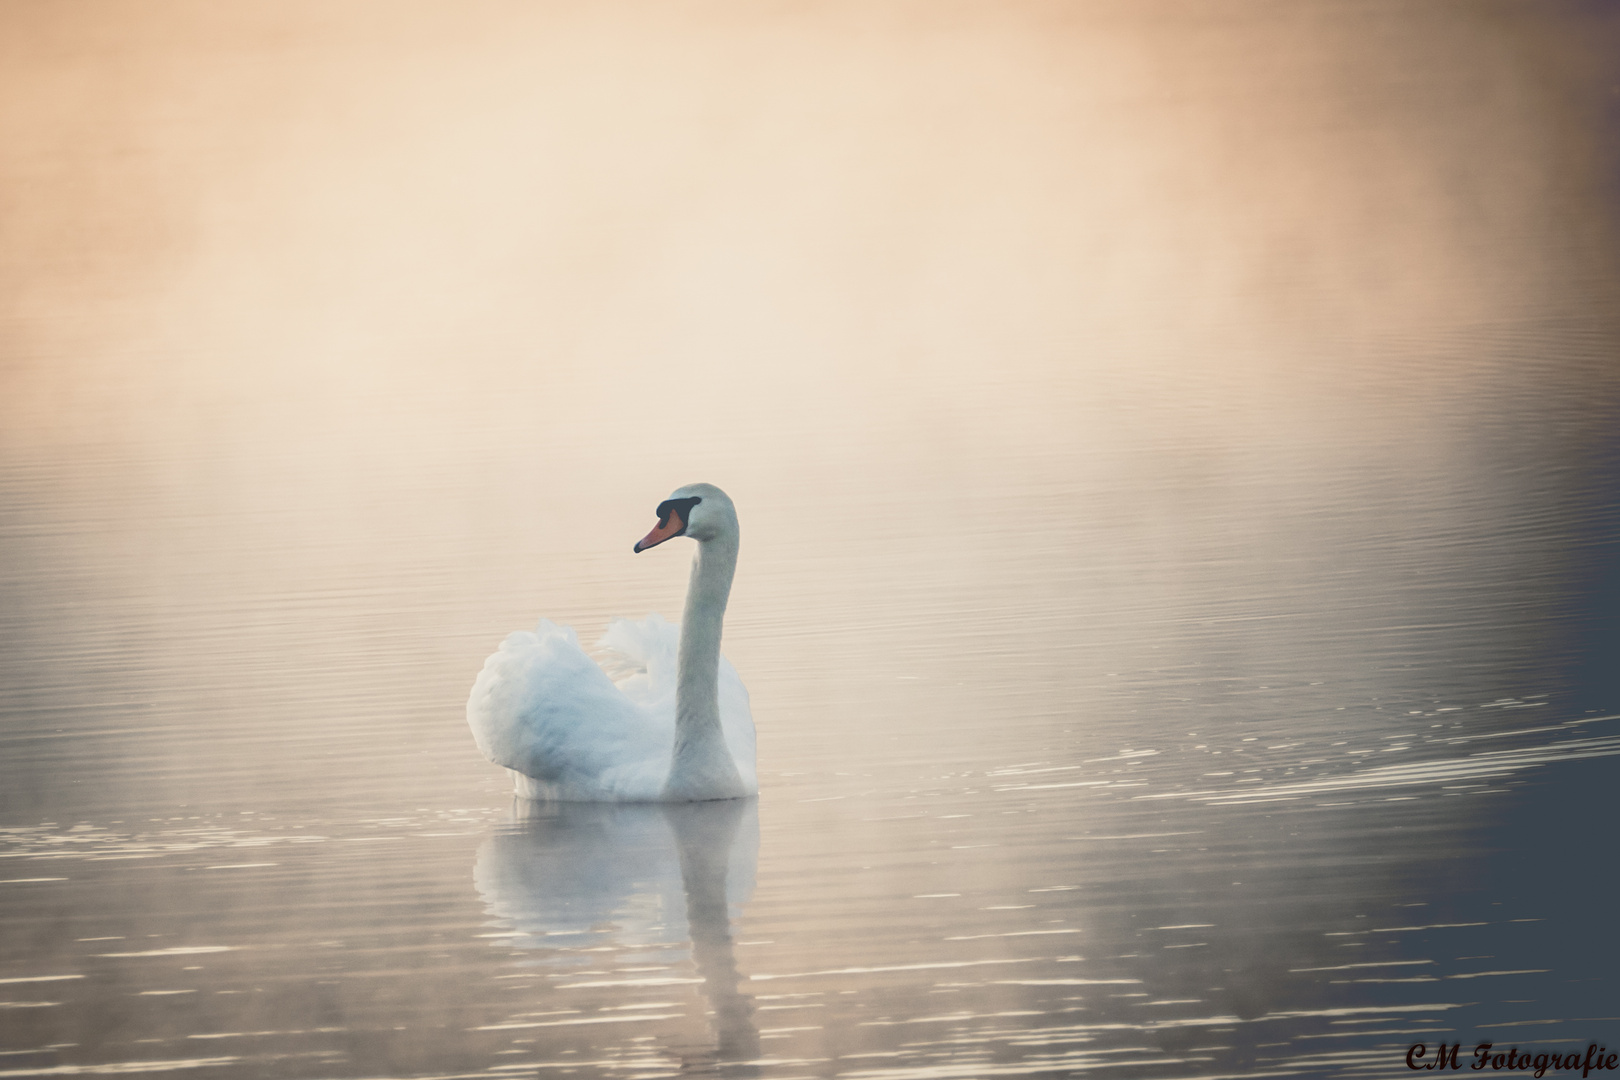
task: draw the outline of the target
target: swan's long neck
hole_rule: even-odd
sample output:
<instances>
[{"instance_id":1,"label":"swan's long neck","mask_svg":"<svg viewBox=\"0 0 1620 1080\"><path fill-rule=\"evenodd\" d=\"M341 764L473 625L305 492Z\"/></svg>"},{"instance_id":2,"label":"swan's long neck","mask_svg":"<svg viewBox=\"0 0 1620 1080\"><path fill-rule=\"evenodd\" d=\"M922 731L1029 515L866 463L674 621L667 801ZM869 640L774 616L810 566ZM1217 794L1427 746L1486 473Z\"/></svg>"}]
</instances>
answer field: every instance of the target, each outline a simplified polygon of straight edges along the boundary
<instances>
[{"instance_id":1,"label":"swan's long neck","mask_svg":"<svg viewBox=\"0 0 1620 1080\"><path fill-rule=\"evenodd\" d=\"M683 613L678 654L676 727L672 767L666 787L666 796L705 799L735 797L744 794L741 778L723 738L718 703L718 676L723 620L736 565L739 543L735 536L723 536L698 543Z\"/></svg>"}]
</instances>

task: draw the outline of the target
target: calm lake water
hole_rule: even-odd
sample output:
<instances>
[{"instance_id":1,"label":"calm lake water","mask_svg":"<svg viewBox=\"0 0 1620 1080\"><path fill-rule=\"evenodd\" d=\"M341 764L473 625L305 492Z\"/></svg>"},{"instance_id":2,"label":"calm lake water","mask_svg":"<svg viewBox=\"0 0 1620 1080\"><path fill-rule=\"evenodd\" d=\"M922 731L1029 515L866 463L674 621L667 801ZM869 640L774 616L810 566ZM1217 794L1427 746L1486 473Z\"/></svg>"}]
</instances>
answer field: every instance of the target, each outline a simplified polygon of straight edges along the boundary
<instances>
[{"instance_id":1,"label":"calm lake water","mask_svg":"<svg viewBox=\"0 0 1620 1080\"><path fill-rule=\"evenodd\" d=\"M1620 1052L1613 829L1620 801L1620 273L1616 270L1620 22L1603 6L1327 4L538 8L375 6L9 6L0 17L0 587L0 1076L508 1077L1404 1076L1413 1044L1527 1054ZM752 692L762 792L746 802L664 807L525 804L475 749L463 715L473 675L505 634L549 616L594 640L611 616L679 612L690 546L629 553L672 488L703 479L731 492L744 534L724 645Z\"/></svg>"}]
</instances>

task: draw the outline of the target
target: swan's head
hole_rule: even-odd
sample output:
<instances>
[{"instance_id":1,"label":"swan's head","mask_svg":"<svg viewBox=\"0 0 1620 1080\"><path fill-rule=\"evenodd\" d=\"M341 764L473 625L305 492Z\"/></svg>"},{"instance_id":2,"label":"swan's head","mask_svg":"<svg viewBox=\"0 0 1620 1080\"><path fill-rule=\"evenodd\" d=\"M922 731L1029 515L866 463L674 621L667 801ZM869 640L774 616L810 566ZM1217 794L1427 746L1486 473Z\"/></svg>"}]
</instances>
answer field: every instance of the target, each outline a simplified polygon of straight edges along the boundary
<instances>
[{"instance_id":1,"label":"swan's head","mask_svg":"<svg viewBox=\"0 0 1620 1080\"><path fill-rule=\"evenodd\" d=\"M721 489L710 484L698 483L680 487L657 507L658 524L632 548L636 554L677 536L687 536L702 542L728 537L734 539L738 536L737 518L731 500Z\"/></svg>"}]
</instances>

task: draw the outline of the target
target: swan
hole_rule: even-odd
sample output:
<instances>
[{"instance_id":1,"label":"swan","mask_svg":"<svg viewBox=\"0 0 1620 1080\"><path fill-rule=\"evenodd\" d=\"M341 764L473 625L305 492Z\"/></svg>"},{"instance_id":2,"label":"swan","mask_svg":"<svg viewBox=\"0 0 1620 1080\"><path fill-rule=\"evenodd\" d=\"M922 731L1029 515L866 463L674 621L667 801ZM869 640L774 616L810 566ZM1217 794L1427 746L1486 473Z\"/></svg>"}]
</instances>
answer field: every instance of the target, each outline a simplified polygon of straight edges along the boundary
<instances>
[{"instance_id":1,"label":"swan","mask_svg":"<svg viewBox=\"0 0 1620 1080\"><path fill-rule=\"evenodd\" d=\"M683 535L698 541L679 632L656 613L641 621L614 619L599 643L633 673L616 682L582 649L574 630L542 619L536 631L514 631L485 663L469 695L467 717L478 747L489 760L512 771L516 793L524 798L606 802L682 802L738 798L756 794L755 734L746 691L734 669L720 654L723 619L737 561L739 533L733 501L718 487L700 483L680 487L657 507L658 524L632 548L636 554Z\"/></svg>"}]
</instances>

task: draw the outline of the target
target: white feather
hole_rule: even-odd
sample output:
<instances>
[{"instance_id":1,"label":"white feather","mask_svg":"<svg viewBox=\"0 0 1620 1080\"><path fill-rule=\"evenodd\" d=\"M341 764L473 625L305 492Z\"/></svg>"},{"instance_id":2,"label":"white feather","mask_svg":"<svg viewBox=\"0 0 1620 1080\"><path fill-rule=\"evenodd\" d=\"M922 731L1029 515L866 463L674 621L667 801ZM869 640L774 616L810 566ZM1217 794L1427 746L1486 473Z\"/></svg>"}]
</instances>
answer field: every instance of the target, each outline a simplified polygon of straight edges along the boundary
<instances>
[{"instance_id":1,"label":"white feather","mask_svg":"<svg viewBox=\"0 0 1620 1080\"><path fill-rule=\"evenodd\" d=\"M606 666L620 676L616 682L582 649L574 629L541 619L536 631L514 631L486 661L468 701L468 720L479 748L491 760L513 771L520 795L578 801L653 801L661 798L669 775L675 728L678 628L656 613L641 620L613 619L597 645L609 653ZM755 734L747 691L730 661L720 658L719 704L723 737L749 793L757 792Z\"/></svg>"}]
</instances>

